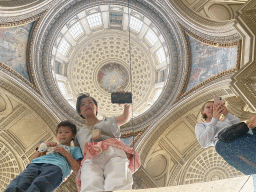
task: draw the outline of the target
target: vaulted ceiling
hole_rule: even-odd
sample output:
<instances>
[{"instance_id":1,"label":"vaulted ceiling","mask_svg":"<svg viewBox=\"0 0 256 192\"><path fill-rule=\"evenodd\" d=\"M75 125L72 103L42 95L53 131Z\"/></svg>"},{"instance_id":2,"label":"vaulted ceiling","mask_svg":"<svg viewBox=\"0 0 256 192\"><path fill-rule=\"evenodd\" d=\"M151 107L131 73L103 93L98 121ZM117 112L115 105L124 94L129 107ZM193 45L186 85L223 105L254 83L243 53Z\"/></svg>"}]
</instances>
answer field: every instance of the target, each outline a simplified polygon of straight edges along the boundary
<instances>
[{"instance_id":1,"label":"vaulted ceiling","mask_svg":"<svg viewBox=\"0 0 256 192\"><path fill-rule=\"evenodd\" d=\"M91 1L60 0L44 1L10 1L0 1L0 51L0 91L0 186L6 186L29 162L29 158L40 141L55 139L54 132L56 124L62 119L70 119L80 127L84 122L76 113L74 107L78 93L90 93L99 103L99 117L117 115L122 112L122 107L110 104L110 93L118 90L133 91L133 119L121 128L123 137L131 143L132 135L136 137L132 144L141 156L142 167L134 176L138 188L178 185L209 181L239 176L242 174L226 164L213 148L204 149L199 146L194 133L194 126L201 118L199 111L202 103L216 96L222 96L225 100L229 110L243 120L254 113L255 81L253 74L255 69L253 44L253 34L249 33L255 24L251 24L256 4L248 0L234 1L218 0L218 2L205 0L149 1L132 0L128 1L101 0ZM75 190L73 175L58 190ZM235 73L237 79L231 79ZM235 97L242 94L241 98Z\"/></svg>"}]
</instances>

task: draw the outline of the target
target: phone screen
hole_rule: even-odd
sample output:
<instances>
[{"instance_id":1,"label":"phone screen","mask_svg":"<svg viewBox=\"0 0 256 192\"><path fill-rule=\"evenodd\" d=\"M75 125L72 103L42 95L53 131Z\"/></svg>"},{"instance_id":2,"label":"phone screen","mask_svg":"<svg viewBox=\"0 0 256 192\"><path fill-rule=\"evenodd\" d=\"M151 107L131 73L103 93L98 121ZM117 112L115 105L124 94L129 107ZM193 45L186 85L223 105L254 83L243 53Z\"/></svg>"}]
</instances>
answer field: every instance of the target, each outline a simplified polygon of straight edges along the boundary
<instances>
[{"instance_id":1,"label":"phone screen","mask_svg":"<svg viewBox=\"0 0 256 192\"><path fill-rule=\"evenodd\" d=\"M125 103L132 103L132 93L130 92L124 93L114 92L116 93L111 93L111 102L114 103L124 104Z\"/></svg>"}]
</instances>

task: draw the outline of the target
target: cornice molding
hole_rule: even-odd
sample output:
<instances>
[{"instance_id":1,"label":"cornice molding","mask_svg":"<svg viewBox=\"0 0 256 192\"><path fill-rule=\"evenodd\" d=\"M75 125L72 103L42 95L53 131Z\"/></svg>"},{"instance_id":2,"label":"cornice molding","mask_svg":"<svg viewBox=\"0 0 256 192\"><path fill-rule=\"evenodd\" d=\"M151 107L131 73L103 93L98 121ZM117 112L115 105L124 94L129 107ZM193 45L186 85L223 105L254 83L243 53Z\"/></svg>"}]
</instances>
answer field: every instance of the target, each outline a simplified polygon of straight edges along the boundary
<instances>
[{"instance_id":1,"label":"cornice molding","mask_svg":"<svg viewBox=\"0 0 256 192\"><path fill-rule=\"evenodd\" d=\"M188 91L182 94L178 97L176 101L177 101L188 95L192 93L198 89L208 84L209 83L213 82L217 80L222 77L225 77L227 74L230 78L231 76L229 75L233 75L237 70L236 67L235 69L231 69L220 73L216 75L215 75L199 84Z\"/></svg>"},{"instance_id":2,"label":"cornice molding","mask_svg":"<svg viewBox=\"0 0 256 192\"><path fill-rule=\"evenodd\" d=\"M43 15L44 15L44 12L40 13L39 14L26 19L17 21L4 23L0 23L0 28L5 28L16 27L30 23L37 20L39 18Z\"/></svg>"},{"instance_id":3,"label":"cornice molding","mask_svg":"<svg viewBox=\"0 0 256 192\"><path fill-rule=\"evenodd\" d=\"M43 12L49 9L60 0L41 0L36 2L31 0L28 0L33 3L28 4L30 3L27 1L24 1L23 5L18 5L22 2L18 1L5 2L5 6L4 6L0 4L0 26L3 27L11 27L20 25L28 23L33 21L37 19L36 17L42 13Z\"/></svg>"},{"instance_id":4,"label":"cornice molding","mask_svg":"<svg viewBox=\"0 0 256 192\"><path fill-rule=\"evenodd\" d=\"M0 70L1 70L8 74L9 75L14 76L12 77L20 79L23 83L32 88L38 93L40 93L38 88L24 77L14 70L10 68L10 67L5 64L1 62L0 63Z\"/></svg>"},{"instance_id":5,"label":"cornice molding","mask_svg":"<svg viewBox=\"0 0 256 192\"><path fill-rule=\"evenodd\" d=\"M232 76L231 89L238 95L239 95L246 104L256 112L256 83L255 79L256 75L256 64L255 55L256 57L255 46L256 24L255 25L256 19L256 1L251 1L245 5L239 12L238 16L236 18L237 22L236 27L244 30L240 30L243 36L243 48L242 52L241 63L243 66L239 71Z\"/></svg>"},{"instance_id":6,"label":"cornice molding","mask_svg":"<svg viewBox=\"0 0 256 192\"><path fill-rule=\"evenodd\" d=\"M26 106L30 108L40 116L52 130L52 134L55 134L55 128L57 124L60 120L56 115L57 113L52 108L34 89L29 86L22 80L18 78L14 77L6 70L0 70L0 87L13 95L21 100Z\"/></svg>"},{"instance_id":7,"label":"cornice molding","mask_svg":"<svg viewBox=\"0 0 256 192\"><path fill-rule=\"evenodd\" d=\"M181 1L177 0L173 1L165 0L160 2L165 5L166 13L174 15L179 23L193 33L198 36L210 41L221 43L227 43L236 42L240 40L241 36L237 30L234 26L235 21L233 20L222 22L213 21L205 18L199 15L194 12L189 8Z\"/></svg>"}]
</instances>

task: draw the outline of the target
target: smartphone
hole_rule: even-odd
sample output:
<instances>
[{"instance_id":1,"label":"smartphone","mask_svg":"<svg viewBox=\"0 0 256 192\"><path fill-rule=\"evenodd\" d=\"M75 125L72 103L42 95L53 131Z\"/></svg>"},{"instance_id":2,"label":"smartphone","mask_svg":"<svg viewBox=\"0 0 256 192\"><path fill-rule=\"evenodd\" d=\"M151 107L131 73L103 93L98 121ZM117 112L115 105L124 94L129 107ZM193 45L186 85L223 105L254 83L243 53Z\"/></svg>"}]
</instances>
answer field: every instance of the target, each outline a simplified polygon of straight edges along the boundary
<instances>
[{"instance_id":1,"label":"smartphone","mask_svg":"<svg viewBox=\"0 0 256 192\"><path fill-rule=\"evenodd\" d=\"M130 92L125 93L113 92L115 93L111 93L111 103L117 103L121 104L128 103L132 103L132 93Z\"/></svg>"},{"instance_id":2,"label":"smartphone","mask_svg":"<svg viewBox=\"0 0 256 192\"><path fill-rule=\"evenodd\" d=\"M214 104L223 104L223 101L221 97L215 97L214 100Z\"/></svg>"}]
</instances>

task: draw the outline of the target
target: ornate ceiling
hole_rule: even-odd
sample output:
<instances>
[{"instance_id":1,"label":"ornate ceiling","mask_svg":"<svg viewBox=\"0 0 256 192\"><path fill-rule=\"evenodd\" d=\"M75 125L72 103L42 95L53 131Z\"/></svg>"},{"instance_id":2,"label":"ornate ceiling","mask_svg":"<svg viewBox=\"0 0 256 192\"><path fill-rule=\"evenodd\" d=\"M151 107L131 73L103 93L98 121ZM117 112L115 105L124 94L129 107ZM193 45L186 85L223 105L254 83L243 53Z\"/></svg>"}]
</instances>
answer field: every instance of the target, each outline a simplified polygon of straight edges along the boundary
<instances>
[{"instance_id":1,"label":"ornate ceiling","mask_svg":"<svg viewBox=\"0 0 256 192\"><path fill-rule=\"evenodd\" d=\"M67 94L71 94L75 97L80 93L88 93L99 102L99 115L106 115L111 116L120 114L123 110L122 106L115 105L111 104L110 95L111 92L120 91L131 91L130 67L129 60L130 59L129 52L129 47L127 35L120 34L118 31L111 31L109 32L103 32L103 34L95 34L94 38L90 36L90 40L80 44L82 46L77 48L68 66L67 75L68 79L64 84L68 83L67 87L71 89L66 89ZM147 100L153 100L156 93L156 90L154 86L155 80L155 64L150 54L148 54L148 50L138 44L134 41L131 42L132 50L132 67L131 71L132 75L133 97L133 109L135 113L141 110L142 112L148 107ZM76 99L74 99L75 104Z\"/></svg>"},{"instance_id":2,"label":"ornate ceiling","mask_svg":"<svg viewBox=\"0 0 256 192\"><path fill-rule=\"evenodd\" d=\"M44 100L40 99L40 95L36 91L7 70L1 69L0 72L0 98L1 102L0 111L0 191L4 190L11 180L19 174L26 166L30 162L29 158L34 153L35 149L41 141L53 140L55 134L56 126L58 119L48 107Z\"/></svg>"},{"instance_id":3,"label":"ornate ceiling","mask_svg":"<svg viewBox=\"0 0 256 192\"><path fill-rule=\"evenodd\" d=\"M237 11L249 0L235 0L237 1L229 0L207 1L187 0L182 0L181 2L185 4L188 7L194 12L200 16L204 18L209 19L215 21L226 21L234 19Z\"/></svg>"},{"instance_id":4,"label":"ornate ceiling","mask_svg":"<svg viewBox=\"0 0 256 192\"><path fill-rule=\"evenodd\" d=\"M99 113L106 115L113 115L120 114L121 108L115 105L110 106L110 93L105 91L101 88L97 79L98 72L103 65L111 63L116 63L124 67L129 73L130 55L128 51L129 47L129 33L127 30L127 24L123 24L119 30L111 28L111 24L93 29L88 29L87 24L83 24L86 15L104 10L119 11L123 9L123 13L127 15L127 2L106 1L99 1L88 3L82 1L77 3L71 1L59 2L59 5L52 9L43 17L38 22L30 42L30 67L31 73L36 75L30 78L38 85L43 95L64 115L77 121L79 118L75 111L67 102L71 100L74 104L77 93L87 92L101 101L99 105L100 109ZM186 52L183 39L184 38L177 24L172 22L172 18L161 17L162 10L157 7L150 7L146 4L142 4L138 1L130 1L131 16L143 19L144 32L137 33L131 31L131 61L132 67L130 80L125 90L130 91L132 81L135 104L134 107L134 114L139 116L134 119L132 127L136 127L140 131L141 123L148 124L158 115L159 116L163 110L163 105L171 104L181 91L186 75L183 73L187 66L184 56ZM85 34L72 40L67 30L79 20L79 17L82 25L85 30ZM158 42L153 46L148 43L144 36L147 30L153 30L158 37ZM159 81L156 80L157 70L167 69L166 83L155 84ZM52 72L56 70L56 60L62 64L66 64L67 72L63 72L55 76ZM164 52L166 58L165 62L160 63L156 52L163 47ZM71 45L67 51L60 53L60 45L65 39ZM67 93L63 95L57 88L57 81L64 81L64 86ZM162 89L162 93L156 102L154 100L157 95L157 89ZM127 124L123 131L129 133L131 129L131 124ZM109 109L113 109L113 113L110 114ZM151 106L150 110L143 112ZM103 16L103 24L105 23ZM107 110L108 114L104 114Z\"/></svg>"},{"instance_id":5,"label":"ornate ceiling","mask_svg":"<svg viewBox=\"0 0 256 192\"><path fill-rule=\"evenodd\" d=\"M13 153L4 143L0 142L0 172L0 182L1 186L0 189L2 192L9 183L12 180L21 172L21 168L19 166L18 160L14 157Z\"/></svg>"},{"instance_id":6,"label":"ornate ceiling","mask_svg":"<svg viewBox=\"0 0 256 192\"><path fill-rule=\"evenodd\" d=\"M1 24L5 24L6 28L7 26L9 27L14 25L20 23L20 21L23 21L23 23L27 21L31 21L32 18L37 16L48 9L56 3L56 0L49 0L51 1L43 0L3 0L5 1L0 1L0 22ZM12 25L9 24L13 23L12 24Z\"/></svg>"},{"instance_id":7,"label":"ornate ceiling","mask_svg":"<svg viewBox=\"0 0 256 192\"><path fill-rule=\"evenodd\" d=\"M30 22L36 18L41 17L35 22L29 37L27 56L27 61L31 83L27 81L4 65L1 65L0 86L0 171L0 186L4 186L24 168L35 148L41 140L53 139L55 126L60 119L70 119L79 125L83 123L71 105L74 104L76 95L81 92L88 92L99 101L99 114L108 115L111 110L113 115L120 114L122 107L110 104L110 92L117 89L131 90L131 82L133 83L134 105L135 119L123 127L123 135L128 135L132 132L140 131L135 141L135 148L140 155L143 166L134 176L138 188L142 188L186 184L208 181L239 176L241 173L228 166L216 153L212 148L204 149L199 146L194 134L194 125L201 120L199 112L202 103L216 96L222 96L226 100L229 110L240 118L245 119L254 112L250 107L255 106L253 102L255 95L255 79L252 73L255 68L254 63L250 63L236 74L236 81L242 81L242 85L236 82L238 95L243 95L243 101L237 97L229 86L234 72L250 62L254 62L253 41L253 34L248 35L248 31L254 30L253 16L250 11L255 5L247 5L252 8L240 10L240 16L235 14L247 1L221 1L216 2L196 0L170 1L130 1L131 16L143 21L144 32L131 31L131 46L132 76L129 75L130 71L129 37L128 22L121 25L111 25L109 12L121 12L127 20L127 1L102 0L90 1L77 1L73 0L55 1L34 1L34 5L24 1L7 1L25 12L16 12L5 4L0 9L5 5L5 16L0 19L0 26L8 27ZM186 33L192 34L195 39L210 46L229 45L241 41L241 60L236 69L215 77L204 82L190 92L183 94L188 78L191 54L186 37ZM87 17L99 12L103 14L102 26L94 28L88 27ZM75 191L73 175L57 191ZM158 42L152 46L145 37L150 28L158 36ZM72 37L71 30L79 21L84 31L76 37ZM59 47L64 38L70 46L63 55ZM157 51L162 47L165 54L166 62L159 62ZM167 76L161 82L159 74L165 68ZM63 83L65 94L61 90L59 82ZM243 19L247 20L249 28L245 27ZM157 95L160 88L161 96ZM39 121L41 126L36 129ZM31 124L28 128L25 123ZM223 13L220 18L219 12ZM235 22L240 19L240 23ZM125 77L120 80L120 76Z\"/></svg>"}]
</instances>

